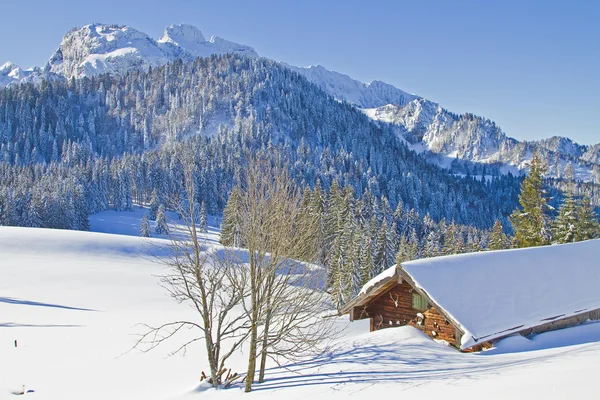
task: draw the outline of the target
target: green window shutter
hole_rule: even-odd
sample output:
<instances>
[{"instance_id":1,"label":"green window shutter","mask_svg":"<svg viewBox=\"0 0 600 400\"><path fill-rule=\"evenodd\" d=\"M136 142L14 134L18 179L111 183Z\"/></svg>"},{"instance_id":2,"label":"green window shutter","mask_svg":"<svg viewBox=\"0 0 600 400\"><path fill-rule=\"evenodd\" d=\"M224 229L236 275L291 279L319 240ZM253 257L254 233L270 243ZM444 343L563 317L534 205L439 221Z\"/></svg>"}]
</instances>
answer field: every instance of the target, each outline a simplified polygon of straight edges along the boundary
<instances>
[{"instance_id":1,"label":"green window shutter","mask_svg":"<svg viewBox=\"0 0 600 400\"><path fill-rule=\"evenodd\" d=\"M428 303L424 297L417 293L413 293L412 296L412 305L413 309L419 310L421 311L426 310L430 308Z\"/></svg>"}]
</instances>

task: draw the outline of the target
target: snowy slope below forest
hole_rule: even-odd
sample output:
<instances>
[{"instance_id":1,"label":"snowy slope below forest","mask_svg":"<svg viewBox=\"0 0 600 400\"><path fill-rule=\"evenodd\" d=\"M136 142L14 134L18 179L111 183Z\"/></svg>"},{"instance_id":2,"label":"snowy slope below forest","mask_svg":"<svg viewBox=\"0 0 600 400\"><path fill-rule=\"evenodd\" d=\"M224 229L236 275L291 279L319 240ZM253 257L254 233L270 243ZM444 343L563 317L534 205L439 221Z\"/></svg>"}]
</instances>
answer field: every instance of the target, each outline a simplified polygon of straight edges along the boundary
<instances>
[{"instance_id":1,"label":"snowy slope below forest","mask_svg":"<svg viewBox=\"0 0 600 400\"><path fill-rule=\"evenodd\" d=\"M149 251L159 252L164 240L155 238L155 246L135 236L143 210L130 213L105 212L91 217L92 229L105 230L112 226L123 235L23 228L0 227L0 369L0 399L12 399L22 386L35 392L25 396L40 399L170 399L175 398L236 399L245 397L238 386L227 390L197 392L200 371L206 368L201 343L193 347L183 356L166 357L180 343L175 340L149 353L130 351L140 322L154 323L195 316L190 308L172 301L158 284L157 276L163 268L146 257ZM368 321L355 322L348 327L345 316L336 320L341 333L324 357L268 369L267 378L248 398L326 399L343 398L369 399L391 393L422 398L501 399L539 398L568 399L578 396L600 397L600 389L592 385L600 353L600 324L594 323L538 336L532 339L509 338L490 351L479 354L463 354L429 339L413 328L403 327L368 333ZM239 353L228 364L235 370L243 371L245 354ZM216 240L215 231L207 239Z\"/></svg>"}]
</instances>

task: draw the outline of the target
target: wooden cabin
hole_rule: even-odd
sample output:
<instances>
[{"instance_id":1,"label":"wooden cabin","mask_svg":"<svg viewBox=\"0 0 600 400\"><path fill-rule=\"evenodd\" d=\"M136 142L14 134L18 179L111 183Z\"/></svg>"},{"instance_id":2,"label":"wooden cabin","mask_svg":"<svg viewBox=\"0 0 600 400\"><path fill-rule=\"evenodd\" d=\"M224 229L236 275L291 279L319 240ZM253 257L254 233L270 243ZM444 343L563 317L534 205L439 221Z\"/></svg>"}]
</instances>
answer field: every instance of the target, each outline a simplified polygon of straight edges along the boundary
<instances>
[{"instance_id":1,"label":"wooden cabin","mask_svg":"<svg viewBox=\"0 0 600 400\"><path fill-rule=\"evenodd\" d=\"M529 335L576 325L587 321L600 319L600 240L591 240L586 242L521 249L484 252L432 258L407 262L390 268L367 283L356 297L342 308L342 313L348 313L351 321L370 318L370 331L408 325L415 326L433 339L445 341L463 351L477 351L491 346L493 342L513 334Z\"/></svg>"}]
</instances>

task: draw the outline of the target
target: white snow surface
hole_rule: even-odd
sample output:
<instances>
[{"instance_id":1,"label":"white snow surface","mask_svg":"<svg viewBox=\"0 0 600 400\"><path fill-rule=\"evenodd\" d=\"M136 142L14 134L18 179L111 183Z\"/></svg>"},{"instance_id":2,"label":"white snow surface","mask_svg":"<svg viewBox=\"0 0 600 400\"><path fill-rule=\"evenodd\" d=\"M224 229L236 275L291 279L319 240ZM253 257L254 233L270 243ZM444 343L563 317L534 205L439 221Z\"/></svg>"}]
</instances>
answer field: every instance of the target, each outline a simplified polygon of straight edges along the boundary
<instances>
[{"instance_id":1,"label":"white snow surface","mask_svg":"<svg viewBox=\"0 0 600 400\"><path fill-rule=\"evenodd\" d=\"M414 280L417 286L423 290L465 330L461 346L465 348L515 332L549 322L554 319L567 317L600 308L600 268L598 264L600 257L600 239L576 243L521 249L474 253L424 259L403 263L402 267Z\"/></svg>"},{"instance_id":2,"label":"white snow surface","mask_svg":"<svg viewBox=\"0 0 600 400\"><path fill-rule=\"evenodd\" d=\"M533 398L570 399L576 396L600 397L600 389L593 382L600 353L600 323L591 323L526 339L511 337L502 341L492 350L478 354L463 354L443 344L433 341L414 328L400 327L369 333L368 321L358 321L349 325L345 317L336 320L339 332L327 352L320 356L295 363L268 366L265 383L256 385L252 394L243 394L240 384L225 390L213 390L199 383L200 372L207 369L201 342L191 347L185 355L169 356L180 344L183 338L169 342L149 353L130 350L142 323L160 323L179 318L192 318L196 315L188 306L174 302L157 283L163 268L146 255L166 242L161 239L148 240L136 237L139 219L146 211L137 209L133 212L104 212L91 217L92 229L108 231L112 227L124 235L24 228L0 227L0 399L13 399L21 389L34 390L24 398L67 400L126 399L238 399L246 396L250 399L370 399L392 393L402 397L480 399L528 399ZM238 372L244 372L247 351L235 354L228 366ZM216 230L213 225L207 239L214 242Z\"/></svg>"},{"instance_id":3,"label":"white snow surface","mask_svg":"<svg viewBox=\"0 0 600 400\"><path fill-rule=\"evenodd\" d=\"M205 57L214 54L238 53L246 56L257 57L258 55L252 48L215 37L206 41L201 31L190 25L172 25L166 28L162 38L158 42L142 32L127 26L99 24L90 24L69 32L65 35L59 47L49 61L45 70L69 78L89 77L105 73L122 74L132 70L146 70L150 67L156 67L180 59L190 61L198 57Z\"/></svg>"},{"instance_id":4,"label":"white snow surface","mask_svg":"<svg viewBox=\"0 0 600 400\"><path fill-rule=\"evenodd\" d=\"M19 66L11 62L7 62L0 67L0 88L11 84L20 82L28 77L30 73L27 71L22 70Z\"/></svg>"},{"instance_id":5,"label":"white snow surface","mask_svg":"<svg viewBox=\"0 0 600 400\"><path fill-rule=\"evenodd\" d=\"M359 294L366 294L369 290L380 282L386 279L392 278L396 273L396 265L385 270L367 282L360 290Z\"/></svg>"},{"instance_id":6,"label":"white snow surface","mask_svg":"<svg viewBox=\"0 0 600 400\"><path fill-rule=\"evenodd\" d=\"M308 80L317 85L334 97L339 100L343 100L362 108L373 108L383 106L387 104L399 104L403 105L419 97L415 95L405 92L389 84L379 81L374 81L370 83L364 83L354 79L344 74L329 70L320 65L304 67L296 67L284 63L285 66L305 76Z\"/></svg>"}]
</instances>

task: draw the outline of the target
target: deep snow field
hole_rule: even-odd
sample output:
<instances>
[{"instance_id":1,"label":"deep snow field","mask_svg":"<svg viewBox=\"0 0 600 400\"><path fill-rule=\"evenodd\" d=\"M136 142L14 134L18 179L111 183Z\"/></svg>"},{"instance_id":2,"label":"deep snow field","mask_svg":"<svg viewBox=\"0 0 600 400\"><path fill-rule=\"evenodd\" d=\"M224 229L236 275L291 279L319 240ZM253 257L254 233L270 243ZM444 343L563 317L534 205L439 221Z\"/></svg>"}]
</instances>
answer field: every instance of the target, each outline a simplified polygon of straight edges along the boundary
<instances>
[{"instance_id":1,"label":"deep snow field","mask_svg":"<svg viewBox=\"0 0 600 400\"><path fill-rule=\"evenodd\" d=\"M90 218L95 233L22 228L0 227L0 399L15 399L22 386L35 392L25 394L24 398L67 400L72 399L239 399L372 399L385 394L400 398L513 399L542 399L600 398L600 387L594 384L600 364L600 323L589 323L573 328L543 334L530 339L514 337L503 340L492 350L477 354L464 354L429 339L413 328L403 327L368 333L368 320L348 324L346 315L338 319L339 335L328 353L316 359L269 369L266 383L256 386L252 394L244 394L239 386L224 390L199 390L199 375L206 368L201 341L182 355L168 356L181 343L176 339L148 353L132 350L136 335L144 331L138 323L159 323L195 315L189 306L175 303L159 285L157 276L165 268L148 255L160 253L167 242L164 238L150 240L137 237L142 209L129 213L103 212ZM245 354L239 353L227 364L235 371L244 372ZM206 240L217 245L218 231L212 226Z\"/></svg>"}]
</instances>

